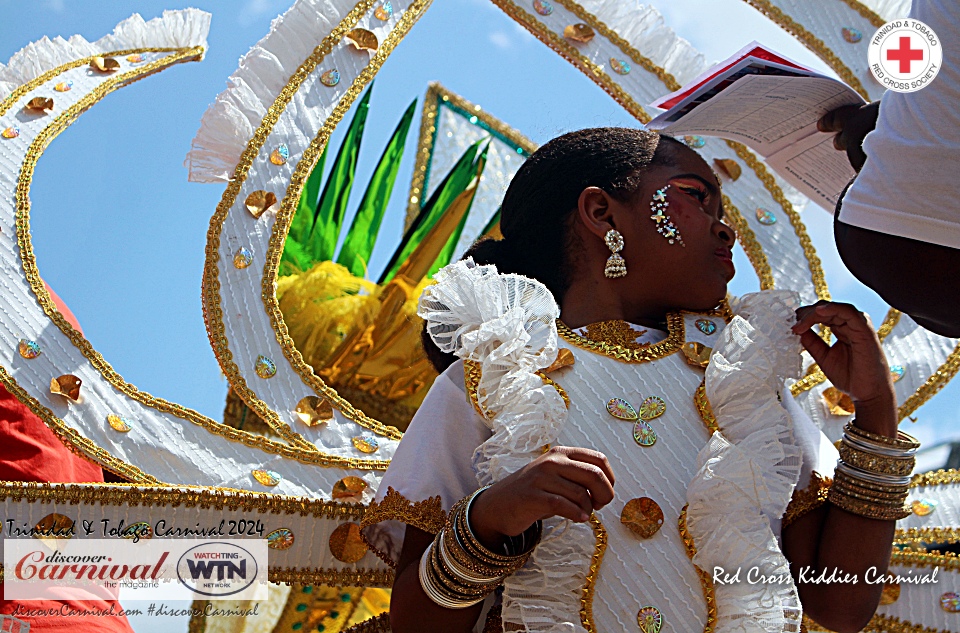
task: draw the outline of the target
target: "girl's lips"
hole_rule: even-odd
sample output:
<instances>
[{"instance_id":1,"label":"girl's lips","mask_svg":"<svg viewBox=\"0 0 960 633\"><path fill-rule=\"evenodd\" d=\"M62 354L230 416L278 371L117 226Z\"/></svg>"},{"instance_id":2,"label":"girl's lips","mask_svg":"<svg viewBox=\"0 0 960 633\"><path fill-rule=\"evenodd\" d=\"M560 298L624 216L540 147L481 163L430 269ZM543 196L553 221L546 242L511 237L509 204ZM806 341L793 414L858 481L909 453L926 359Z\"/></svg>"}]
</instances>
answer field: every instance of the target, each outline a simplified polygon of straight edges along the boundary
<instances>
[{"instance_id":1,"label":"girl's lips","mask_svg":"<svg viewBox=\"0 0 960 633\"><path fill-rule=\"evenodd\" d=\"M733 256L732 255L732 251L724 248L718 248L715 252L718 257L725 260L732 261Z\"/></svg>"}]
</instances>

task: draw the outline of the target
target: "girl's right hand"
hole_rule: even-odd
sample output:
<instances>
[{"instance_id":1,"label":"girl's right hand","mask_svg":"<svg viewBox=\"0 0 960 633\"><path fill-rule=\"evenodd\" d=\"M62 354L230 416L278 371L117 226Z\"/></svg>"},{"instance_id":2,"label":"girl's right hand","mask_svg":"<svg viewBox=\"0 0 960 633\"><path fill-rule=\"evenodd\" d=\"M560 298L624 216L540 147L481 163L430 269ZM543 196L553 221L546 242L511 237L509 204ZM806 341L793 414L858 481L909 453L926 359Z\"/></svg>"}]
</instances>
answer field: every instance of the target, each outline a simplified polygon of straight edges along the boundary
<instances>
[{"instance_id":1,"label":"girl's right hand","mask_svg":"<svg viewBox=\"0 0 960 633\"><path fill-rule=\"evenodd\" d=\"M521 534L537 521L558 515L576 522L586 522L593 511L601 508L613 500L615 479L606 456L597 451L574 447L553 447L523 468L493 485L478 496L472 504L469 520L474 535L488 548L497 549L509 537Z\"/></svg>"}]
</instances>

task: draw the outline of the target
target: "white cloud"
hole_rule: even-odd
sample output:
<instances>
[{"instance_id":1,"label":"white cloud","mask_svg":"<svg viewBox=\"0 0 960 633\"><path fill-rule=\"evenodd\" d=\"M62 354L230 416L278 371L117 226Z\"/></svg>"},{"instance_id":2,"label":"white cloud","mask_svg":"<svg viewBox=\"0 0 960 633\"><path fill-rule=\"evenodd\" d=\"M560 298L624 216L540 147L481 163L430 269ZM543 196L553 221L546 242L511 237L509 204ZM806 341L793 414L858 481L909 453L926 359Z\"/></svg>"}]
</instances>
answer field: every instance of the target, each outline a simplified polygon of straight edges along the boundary
<instances>
[{"instance_id":1,"label":"white cloud","mask_svg":"<svg viewBox=\"0 0 960 633\"><path fill-rule=\"evenodd\" d=\"M489 38L490 42L499 48L505 50L512 48L514 44L510 36L502 30L498 30L490 33Z\"/></svg>"},{"instance_id":2,"label":"white cloud","mask_svg":"<svg viewBox=\"0 0 960 633\"><path fill-rule=\"evenodd\" d=\"M53 12L58 13L62 13L65 9L65 4L64 0L45 0L45 4L46 8Z\"/></svg>"},{"instance_id":3,"label":"white cloud","mask_svg":"<svg viewBox=\"0 0 960 633\"><path fill-rule=\"evenodd\" d=\"M250 25L263 15L271 12L278 14L288 7L289 0L246 0L238 14L238 22L244 26Z\"/></svg>"}]
</instances>

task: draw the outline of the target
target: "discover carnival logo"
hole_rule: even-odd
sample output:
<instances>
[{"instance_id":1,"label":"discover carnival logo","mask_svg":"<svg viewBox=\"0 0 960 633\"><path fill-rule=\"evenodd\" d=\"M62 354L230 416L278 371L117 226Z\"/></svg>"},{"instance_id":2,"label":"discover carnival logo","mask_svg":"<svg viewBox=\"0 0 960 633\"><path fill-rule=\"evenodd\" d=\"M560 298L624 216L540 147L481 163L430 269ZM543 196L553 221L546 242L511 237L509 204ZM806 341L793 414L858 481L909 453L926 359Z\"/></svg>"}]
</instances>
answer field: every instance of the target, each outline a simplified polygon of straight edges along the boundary
<instances>
[{"instance_id":1,"label":"discover carnival logo","mask_svg":"<svg viewBox=\"0 0 960 633\"><path fill-rule=\"evenodd\" d=\"M879 29L870 41L868 51L868 60L871 71L879 83L889 90L905 93L917 91L928 85L937 76L943 61L943 47L935 32L926 24L917 20L906 18L889 22Z\"/></svg>"},{"instance_id":2,"label":"discover carnival logo","mask_svg":"<svg viewBox=\"0 0 960 633\"><path fill-rule=\"evenodd\" d=\"M198 545L185 552L180 558L177 565L177 575L181 583L195 593L210 597L224 597L240 593L252 585L256 579L258 567L256 559L252 553L235 543L225 542L211 542Z\"/></svg>"}]
</instances>

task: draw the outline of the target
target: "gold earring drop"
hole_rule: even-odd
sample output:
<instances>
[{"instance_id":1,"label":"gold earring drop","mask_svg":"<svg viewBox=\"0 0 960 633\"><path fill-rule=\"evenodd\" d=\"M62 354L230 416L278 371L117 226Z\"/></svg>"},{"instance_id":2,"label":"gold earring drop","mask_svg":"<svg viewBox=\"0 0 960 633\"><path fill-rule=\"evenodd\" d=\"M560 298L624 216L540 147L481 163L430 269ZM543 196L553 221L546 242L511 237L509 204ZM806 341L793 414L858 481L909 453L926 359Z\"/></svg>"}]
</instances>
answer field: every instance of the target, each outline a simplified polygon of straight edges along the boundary
<instances>
[{"instance_id":1,"label":"gold earring drop","mask_svg":"<svg viewBox=\"0 0 960 633\"><path fill-rule=\"evenodd\" d=\"M612 254L606 262L604 273L607 278L618 278L626 276L627 272L625 261L619 253L623 248L624 244L623 235L614 229L610 229L605 236L605 242Z\"/></svg>"}]
</instances>

